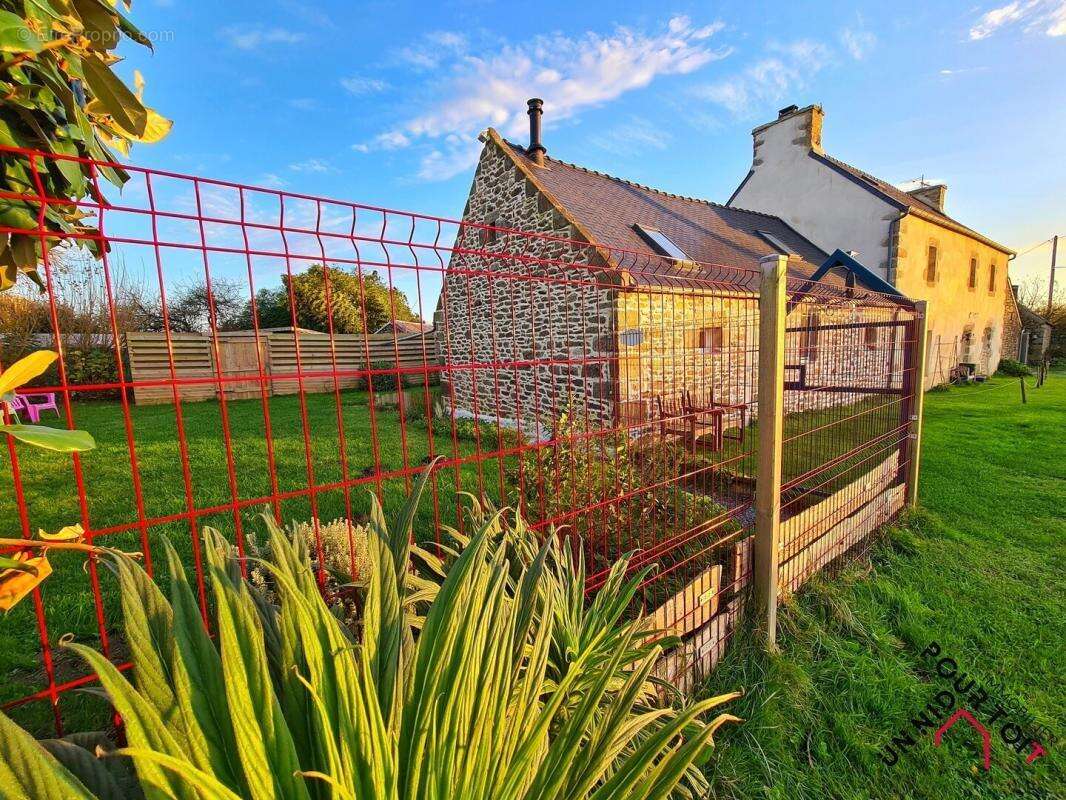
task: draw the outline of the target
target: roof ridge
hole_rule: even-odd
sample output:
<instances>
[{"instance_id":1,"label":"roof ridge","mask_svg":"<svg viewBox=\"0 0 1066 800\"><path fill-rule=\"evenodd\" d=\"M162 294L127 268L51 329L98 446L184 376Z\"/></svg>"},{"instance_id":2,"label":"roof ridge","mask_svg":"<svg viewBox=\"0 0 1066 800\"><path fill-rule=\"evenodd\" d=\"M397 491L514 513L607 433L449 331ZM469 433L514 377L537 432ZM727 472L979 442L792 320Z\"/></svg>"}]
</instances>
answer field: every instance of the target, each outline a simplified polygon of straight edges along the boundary
<instances>
[{"instance_id":1,"label":"roof ridge","mask_svg":"<svg viewBox=\"0 0 1066 800\"><path fill-rule=\"evenodd\" d=\"M670 192L643 184L570 162L545 154L545 160L549 161L626 185L664 196L698 203L712 207L730 211L738 211L776 220L781 220L777 215L750 209L735 207L709 200ZM524 148L513 142L503 139L508 145L524 153Z\"/></svg>"}]
</instances>

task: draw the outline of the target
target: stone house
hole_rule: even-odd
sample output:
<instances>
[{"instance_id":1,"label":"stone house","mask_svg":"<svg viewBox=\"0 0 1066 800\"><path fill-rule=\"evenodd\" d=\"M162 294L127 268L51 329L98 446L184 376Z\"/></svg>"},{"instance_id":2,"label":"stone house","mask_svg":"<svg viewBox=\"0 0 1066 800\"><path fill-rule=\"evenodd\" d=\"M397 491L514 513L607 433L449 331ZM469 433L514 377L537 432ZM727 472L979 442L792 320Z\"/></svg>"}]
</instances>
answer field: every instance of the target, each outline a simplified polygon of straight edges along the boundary
<instances>
[{"instance_id":1,"label":"stone house","mask_svg":"<svg viewBox=\"0 0 1066 800\"><path fill-rule=\"evenodd\" d=\"M777 119L753 129L753 165L729 200L728 205L775 214L822 249L837 247L855 254L862 263L909 298L929 301L928 357L925 386L946 381L959 364L979 373L994 373L1001 356L1015 357L1016 349L1003 348L1004 335L1016 339L1020 324L1006 273L1013 251L950 217L945 211L946 185L924 185L907 192L827 154L822 145L823 110L817 104L800 109L793 105L781 110Z\"/></svg>"},{"instance_id":2,"label":"stone house","mask_svg":"<svg viewBox=\"0 0 1066 800\"><path fill-rule=\"evenodd\" d=\"M830 287L841 302L815 309L802 297L791 304L790 327L830 325L843 337L855 337L853 358L819 357L818 330L792 333L788 344L807 380L834 385L884 379L884 360L897 358L893 329L847 330L845 325L871 313L846 300L876 292L899 293L850 256L819 247L777 216L671 194L549 157L540 138L540 101L530 101L531 143L525 147L506 141L491 127L481 137L483 146L433 322L456 415L470 415L506 425L523 425L529 436L538 436L566 411L599 425L615 420L635 427L654 416L657 401L685 392L720 403L744 405L747 420L754 416L758 333L757 288L761 257L786 254L792 282L817 280L821 292ZM827 402L828 394L789 393L795 404ZM739 414L727 424L741 424Z\"/></svg>"},{"instance_id":3,"label":"stone house","mask_svg":"<svg viewBox=\"0 0 1066 800\"><path fill-rule=\"evenodd\" d=\"M1048 320L1017 300L1018 286L1011 285L1012 293L1016 301L1016 306L1019 316L1019 336L1016 349L1012 351L1005 351L1005 356L1014 358L1023 363L1038 365L1043 361L1050 347L1053 327ZM1009 354L1016 351L1016 356Z\"/></svg>"}]
</instances>

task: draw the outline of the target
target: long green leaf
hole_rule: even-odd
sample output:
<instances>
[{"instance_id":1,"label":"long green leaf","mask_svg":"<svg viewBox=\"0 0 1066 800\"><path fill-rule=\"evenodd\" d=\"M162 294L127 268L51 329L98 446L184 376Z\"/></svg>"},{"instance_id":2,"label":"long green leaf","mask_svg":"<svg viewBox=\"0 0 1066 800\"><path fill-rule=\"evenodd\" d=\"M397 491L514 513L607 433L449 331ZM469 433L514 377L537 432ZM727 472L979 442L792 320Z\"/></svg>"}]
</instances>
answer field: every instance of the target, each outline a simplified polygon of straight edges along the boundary
<instances>
[{"instance_id":1,"label":"long green leaf","mask_svg":"<svg viewBox=\"0 0 1066 800\"><path fill-rule=\"evenodd\" d=\"M155 750L181 760L191 770L195 766L185 756L184 752L150 702L141 696L112 663L99 653L86 646L74 643L69 643L65 645L84 659L94 671L123 720L127 737L133 746ZM159 798L186 800L196 800L195 793L183 784L178 776L164 771L150 762L139 762L136 767L147 799L152 800Z\"/></svg>"},{"instance_id":2,"label":"long green leaf","mask_svg":"<svg viewBox=\"0 0 1066 800\"><path fill-rule=\"evenodd\" d=\"M0 789L3 797L12 800L93 800L93 796L79 780L53 757L27 733L12 722L7 716L0 712Z\"/></svg>"},{"instance_id":3,"label":"long green leaf","mask_svg":"<svg viewBox=\"0 0 1066 800\"><path fill-rule=\"evenodd\" d=\"M183 677L175 686L175 691L191 708L206 742L208 755L214 774L226 785L235 791L242 792L245 788L239 763L236 756L236 747L223 678L221 659L204 626L195 597L177 553L168 540L163 538L171 581L174 638Z\"/></svg>"},{"instance_id":4,"label":"long green leaf","mask_svg":"<svg viewBox=\"0 0 1066 800\"><path fill-rule=\"evenodd\" d=\"M16 439L39 448L62 452L83 452L95 448L95 441L91 435L85 431L54 428L45 426L18 424L0 425L0 433L7 433Z\"/></svg>"},{"instance_id":5,"label":"long green leaf","mask_svg":"<svg viewBox=\"0 0 1066 800\"><path fill-rule=\"evenodd\" d=\"M272 687L265 651L252 600L243 586L235 587L217 566L210 569L217 610L219 639L226 690L237 746L250 796L254 800L301 800L308 797L307 786L295 774L300 768L294 744Z\"/></svg>"}]
</instances>

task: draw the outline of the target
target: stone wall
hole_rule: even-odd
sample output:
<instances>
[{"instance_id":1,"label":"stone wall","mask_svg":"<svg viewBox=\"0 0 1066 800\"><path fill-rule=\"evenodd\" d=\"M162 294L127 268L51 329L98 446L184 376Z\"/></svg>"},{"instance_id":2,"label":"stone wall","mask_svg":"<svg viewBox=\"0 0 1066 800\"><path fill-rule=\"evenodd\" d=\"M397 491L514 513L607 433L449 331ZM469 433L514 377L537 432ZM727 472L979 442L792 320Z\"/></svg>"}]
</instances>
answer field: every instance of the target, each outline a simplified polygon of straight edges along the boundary
<instances>
[{"instance_id":1,"label":"stone wall","mask_svg":"<svg viewBox=\"0 0 1066 800\"><path fill-rule=\"evenodd\" d=\"M618 357L619 397L628 425L635 426L641 421L657 418L656 396L675 397L685 388L698 398L722 403L748 405L748 420L757 417L758 353L758 297L712 295L704 292L667 290L647 287L620 293L618 300ZM902 389L905 336L902 325L876 325L910 318L887 308L870 308L855 304L827 305L800 302L788 313L786 341L786 381L799 382L802 368L807 387L841 386L874 389ZM790 413L854 403L858 396L848 392L803 391L795 389L785 392L785 412ZM739 423L739 414L726 418L727 426ZM798 329L808 326L819 329L809 333Z\"/></svg>"},{"instance_id":2,"label":"stone wall","mask_svg":"<svg viewBox=\"0 0 1066 800\"><path fill-rule=\"evenodd\" d=\"M758 345L758 297L725 297L702 291L644 287L620 294L618 300L618 358L619 396L629 424L634 426L640 419L657 419L656 396L677 398L686 388L696 399L723 403L754 403L757 383ZM737 424L737 417L728 419L726 424Z\"/></svg>"},{"instance_id":3,"label":"stone wall","mask_svg":"<svg viewBox=\"0 0 1066 800\"><path fill-rule=\"evenodd\" d=\"M576 232L499 147L490 141L482 150L463 220L557 237L549 238L464 226L447 270L435 321L441 355L447 365L445 397L452 397L456 414L514 426L520 424L525 435L539 439L565 411L601 424L614 418L614 290L611 274L605 271L595 249L578 243Z\"/></svg>"}]
</instances>

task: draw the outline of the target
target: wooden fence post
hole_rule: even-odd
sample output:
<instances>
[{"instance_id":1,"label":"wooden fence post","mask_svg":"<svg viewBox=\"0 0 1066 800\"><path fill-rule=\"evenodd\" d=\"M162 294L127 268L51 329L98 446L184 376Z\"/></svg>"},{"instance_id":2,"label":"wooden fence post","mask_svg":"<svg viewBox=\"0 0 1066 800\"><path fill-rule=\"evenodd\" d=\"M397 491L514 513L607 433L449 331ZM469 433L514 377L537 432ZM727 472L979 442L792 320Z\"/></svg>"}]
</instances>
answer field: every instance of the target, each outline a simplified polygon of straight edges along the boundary
<instances>
[{"instance_id":1,"label":"wooden fence post","mask_svg":"<svg viewBox=\"0 0 1066 800\"><path fill-rule=\"evenodd\" d=\"M758 450L758 468L755 503L756 510L753 571L753 581L758 619L765 622L766 647L775 648L779 577L780 535L780 510L784 389L787 257L774 255L761 258L762 274L759 304Z\"/></svg>"},{"instance_id":2,"label":"wooden fence post","mask_svg":"<svg viewBox=\"0 0 1066 800\"><path fill-rule=\"evenodd\" d=\"M909 507L916 507L918 500L918 487L924 402L924 384L927 353L928 301L915 301L916 324L914 328L915 334L913 367L915 372L912 381L914 395L911 406L910 446L907 450L908 456L906 467L906 502Z\"/></svg>"}]
</instances>

